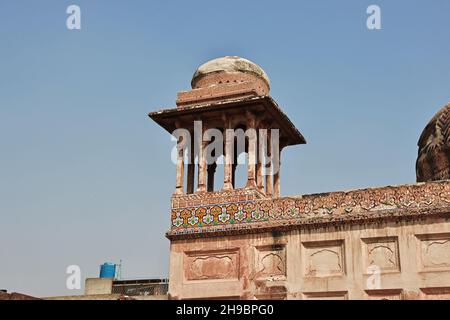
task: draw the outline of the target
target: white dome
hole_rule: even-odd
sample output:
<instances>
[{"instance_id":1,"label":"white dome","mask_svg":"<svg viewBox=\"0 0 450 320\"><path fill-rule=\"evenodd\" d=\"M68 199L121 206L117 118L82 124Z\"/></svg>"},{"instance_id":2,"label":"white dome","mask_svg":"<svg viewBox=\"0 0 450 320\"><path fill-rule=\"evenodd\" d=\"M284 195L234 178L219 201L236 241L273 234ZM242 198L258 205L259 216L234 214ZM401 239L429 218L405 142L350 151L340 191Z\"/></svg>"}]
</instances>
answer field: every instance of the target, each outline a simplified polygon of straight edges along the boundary
<instances>
[{"instance_id":1,"label":"white dome","mask_svg":"<svg viewBox=\"0 0 450 320\"><path fill-rule=\"evenodd\" d=\"M201 65L195 72L191 82L193 89L197 81L206 76L212 74L221 72L230 73L243 73L250 74L257 77L261 79L266 83L269 88L270 84L269 79L265 71L261 67L254 63L246 59L236 56L224 56L226 57L217 58L209 61Z\"/></svg>"}]
</instances>

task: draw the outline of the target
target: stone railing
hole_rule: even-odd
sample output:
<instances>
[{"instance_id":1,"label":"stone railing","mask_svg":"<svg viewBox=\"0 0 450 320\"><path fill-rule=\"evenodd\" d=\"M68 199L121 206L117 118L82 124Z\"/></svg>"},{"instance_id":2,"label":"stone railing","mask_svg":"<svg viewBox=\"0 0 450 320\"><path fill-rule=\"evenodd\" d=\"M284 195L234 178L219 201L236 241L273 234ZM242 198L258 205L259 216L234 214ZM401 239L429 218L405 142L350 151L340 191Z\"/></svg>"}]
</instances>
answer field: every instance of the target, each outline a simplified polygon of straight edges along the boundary
<instances>
[{"instance_id":1,"label":"stone railing","mask_svg":"<svg viewBox=\"0 0 450 320\"><path fill-rule=\"evenodd\" d=\"M291 225L339 222L347 220L358 220L429 213L438 212L445 212L446 207L450 213L450 181L433 182L355 190L343 192L337 192L271 199L263 198L258 199L254 194L246 195L244 189L234 191L229 194L222 195L218 193L203 198L189 199L173 197L172 201L171 228L167 235L194 234L232 230L247 230L253 228L264 228L283 225Z\"/></svg>"}]
</instances>

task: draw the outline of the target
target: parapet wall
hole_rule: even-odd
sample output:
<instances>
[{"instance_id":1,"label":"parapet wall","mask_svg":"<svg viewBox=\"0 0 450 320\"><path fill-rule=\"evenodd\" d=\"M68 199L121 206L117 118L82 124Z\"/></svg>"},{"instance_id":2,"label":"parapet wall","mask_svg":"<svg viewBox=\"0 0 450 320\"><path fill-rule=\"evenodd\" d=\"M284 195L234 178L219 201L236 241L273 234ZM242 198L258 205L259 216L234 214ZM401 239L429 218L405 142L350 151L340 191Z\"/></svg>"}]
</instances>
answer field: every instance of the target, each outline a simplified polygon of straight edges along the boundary
<instances>
[{"instance_id":1,"label":"parapet wall","mask_svg":"<svg viewBox=\"0 0 450 320\"><path fill-rule=\"evenodd\" d=\"M339 224L352 221L390 219L413 217L417 215L432 214L441 214L450 208L450 181L442 181L356 190L351 191L326 193L273 199L266 198L255 190L240 189L227 192L213 192L185 195L177 195L172 198L171 229L166 236L170 238L189 236L207 236L213 233L224 232L230 234L235 234L301 226L306 228L324 224Z\"/></svg>"},{"instance_id":2,"label":"parapet wall","mask_svg":"<svg viewBox=\"0 0 450 320\"><path fill-rule=\"evenodd\" d=\"M376 223L366 223L362 225L346 224L318 228L307 230L298 229L281 232L271 232L178 240L171 242L169 299L391 299L450 299L450 224L447 217L427 216L415 221L383 221Z\"/></svg>"},{"instance_id":3,"label":"parapet wall","mask_svg":"<svg viewBox=\"0 0 450 320\"><path fill-rule=\"evenodd\" d=\"M256 194L242 189L231 193L197 194L173 197L172 228L167 235L171 241L169 299L450 299L450 181L426 183L273 199L261 198Z\"/></svg>"}]
</instances>

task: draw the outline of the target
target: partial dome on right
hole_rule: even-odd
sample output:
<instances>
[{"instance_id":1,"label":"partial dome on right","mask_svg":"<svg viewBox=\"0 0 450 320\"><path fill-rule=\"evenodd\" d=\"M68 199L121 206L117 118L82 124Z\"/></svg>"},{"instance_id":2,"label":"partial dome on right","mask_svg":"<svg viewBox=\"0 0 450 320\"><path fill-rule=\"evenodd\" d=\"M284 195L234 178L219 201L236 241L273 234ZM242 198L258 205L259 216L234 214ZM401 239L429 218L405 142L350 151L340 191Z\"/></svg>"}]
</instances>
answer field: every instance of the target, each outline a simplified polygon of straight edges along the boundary
<instances>
[{"instance_id":1,"label":"partial dome on right","mask_svg":"<svg viewBox=\"0 0 450 320\"><path fill-rule=\"evenodd\" d=\"M417 182L444 180L450 179L450 102L447 105L440 109L427 125L420 136L418 143L418 157L416 163L416 174Z\"/></svg>"}]
</instances>

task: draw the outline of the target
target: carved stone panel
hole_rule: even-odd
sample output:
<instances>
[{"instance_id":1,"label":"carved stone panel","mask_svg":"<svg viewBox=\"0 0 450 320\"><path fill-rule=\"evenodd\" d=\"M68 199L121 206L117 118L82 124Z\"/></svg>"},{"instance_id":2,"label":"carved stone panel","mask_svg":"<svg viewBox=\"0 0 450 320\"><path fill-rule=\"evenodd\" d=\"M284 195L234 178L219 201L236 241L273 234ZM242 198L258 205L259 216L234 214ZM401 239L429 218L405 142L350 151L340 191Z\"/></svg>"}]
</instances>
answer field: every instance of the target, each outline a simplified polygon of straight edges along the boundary
<instances>
[{"instance_id":1,"label":"carved stone panel","mask_svg":"<svg viewBox=\"0 0 450 320\"><path fill-rule=\"evenodd\" d=\"M382 272L391 272L400 271L400 261L399 254L398 237L380 237L378 238L366 238L362 239L362 246L363 250L362 253L364 272L369 273L369 269L375 267Z\"/></svg>"},{"instance_id":2,"label":"carved stone panel","mask_svg":"<svg viewBox=\"0 0 450 320\"><path fill-rule=\"evenodd\" d=\"M184 259L184 272L186 280L201 280L224 279L239 279L239 252L237 248L236 249L215 251L206 251L186 252Z\"/></svg>"},{"instance_id":3,"label":"carved stone panel","mask_svg":"<svg viewBox=\"0 0 450 320\"><path fill-rule=\"evenodd\" d=\"M255 261L256 271L256 278L259 279L282 280L286 279L286 251L284 245L274 245L272 246L264 246L256 247Z\"/></svg>"},{"instance_id":4,"label":"carved stone panel","mask_svg":"<svg viewBox=\"0 0 450 320\"><path fill-rule=\"evenodd\" d=\"M434 234L416 235L419 240L419 245L420 263L419 268L421 271L434 270L450 270L450 235L448 232L443 234Z\"/></svg>"},{"instance_id":5,"label":"carved stone panel","mask_svg":"<svg viewBox=\"0 0 450 320\"><path fill-rule=\"evenodd\" d=\"M303 242L304 253L303 264L303 269L305 277L317 277L340 276L345 274L345 265L344 242L343 240L338 240L334 241Z\"/></svg>"}]
</instances>

